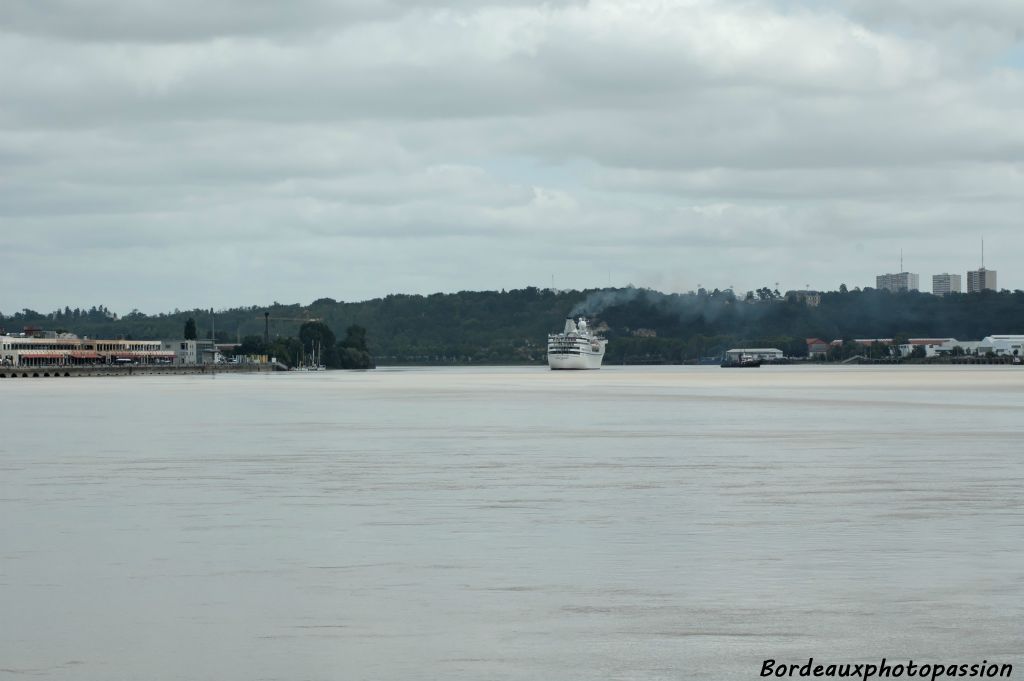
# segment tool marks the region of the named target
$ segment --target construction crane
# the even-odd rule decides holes
[[[279,317],[275,316],[274,321],[287,321],[310,322],[317,322],[321,321],[321,318],[311,317],[298,318],[286,317]],[[270,323],[270,312],[266,311],[263,315],[265,324],[264,339],[265,345],[269,345],[270,339],[269,329]]]

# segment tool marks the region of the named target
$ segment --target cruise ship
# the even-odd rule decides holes
[[[604,338],[591,332],[585,319],[581,317],[577,322],[570,317],[566,319],[564,332],[555,334],[549,334],[547,355],[549,367],[553,369],[600,369],[607,342]]]

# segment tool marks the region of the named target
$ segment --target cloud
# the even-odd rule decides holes
[[[982,28],[1013,35],[1018,39],[1024,38],[1024,6],[1014,0],[989,0],[983,3],[978,3],[971,0],[932,0],[926,4],[909,0],[845,0],[844,4],[854,16],[869,19],[875,22],[942,29],[957,28]]]
[[[51,0],[45,4],[29,0],[9,0],[5,5],[5,25],[9,32],[81,42],[170,43],[191,43],[232,36],[271,36],[299,40],[306,34],[334,30],[358,24],[389,21],[419,10],[529,5],[529,0],[465,0],[461,3],[435,2],[428,0],[293,0],[285,4],[274,0],[223,0],[213,3],[202,0],[180,0],[172,4],[158,0],[94,0],[86,4],[76,0]]]
[[[9,2],[0,48],[0,184],[0,310],[102,302],[118,310],[255,303],[273,299],[358,298],[396,292],[548,285],[553,271],[565,287],[622,283],[755,287],[792,277],[789,286],[869,285],[903,240],[922,274],[975,266],[962,245],[983,233],[1007,257],[1000,283],[1017,287],[1009,256],[1021,248],[1024,74],[1011,57],[1024,27],[1018,2],[993,2],[982,7],[946,0],[932,4],[839,0],[832,4],[746,0],[593,0],[586,2],[224,2],[47,3]],[[156,279],[188,272],[174,287]]]

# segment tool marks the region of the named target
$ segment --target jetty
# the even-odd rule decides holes
[[[224,373],[238,374],[243,373],[259,373],[288,370],[286,366],[279,363],[222,364],[165,365],[153,364],[128,365],[26,366],[0,366],[0,379],[11,378],[28,378],[126,376],[183,375],[212,375]]]

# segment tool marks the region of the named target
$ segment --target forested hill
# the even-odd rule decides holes
[[[379,364],[543,362],[547,333],[560,330],[568,313],[587,315],[609,337],[608,362],[677,362],[720,353],[731,346],[778,346],[791,355],[805,354],[805,338],[950,337],[971,341],[996,333],[1024,333],[1024,291],[938,296],[914,292],[896,294],[871,289],[824,293],[819,306],[810,306],[793,295],[787,299],[766,288],[738,299],[731,291],[668,294],[636,288],[574,291],[529,288],[511,291],[465,292],[424,296],[398,295],[351,304],[323,298],[307,306],[278,304],[216,311],[215,320],[207,309],[151,315],[135,312],[119,317],[101,306],[85,310],[66,309],[46,314],[28,310],[0,317],[0,327],[14,333],[26,326],[65,330],[89,337],[181,338],[186,320],[194,317],[201,337],[208,337],[215,321],[217,340],[227,342],[264,334],[264,312],[270,312],[272,337],[296,336],[302,320],[320,319],[341,337],[350,324],[365,326],[370,349]]]

